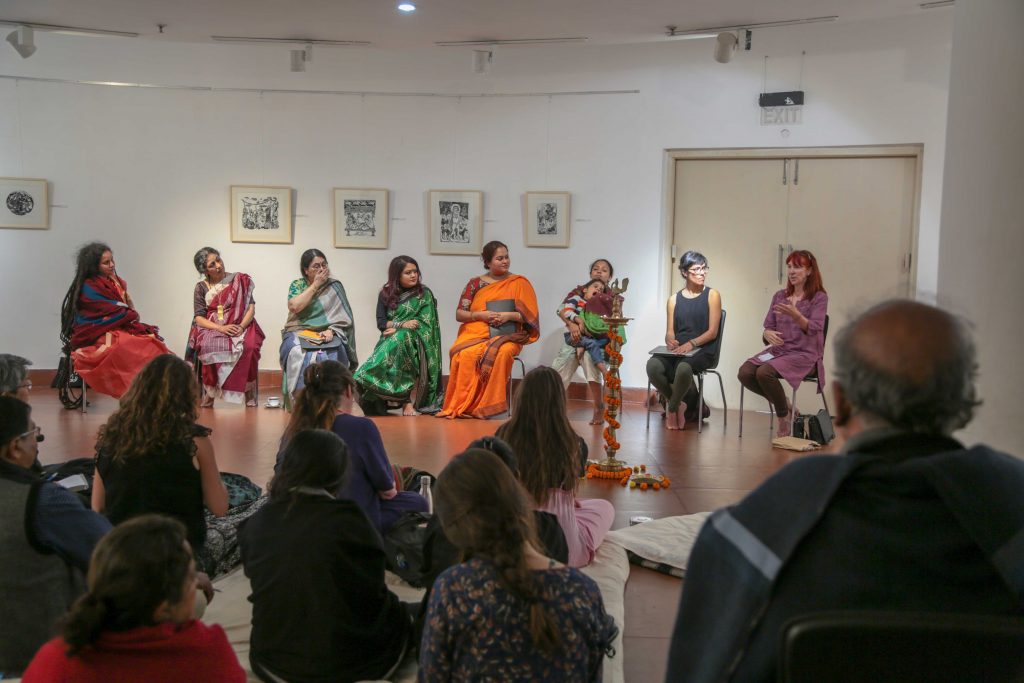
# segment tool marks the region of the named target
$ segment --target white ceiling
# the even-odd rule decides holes
[[[918,6],[923,0],[426,0],[415,0],[419,10],[407,15],[396,10],[397,0],[45,0],[4,0],[0,5],[0,21],[41,23],[140,33],[143,39],[206,43],[212,35],[368,41],[375,47],[393,49],[429,47],[438,41],[571,37],[586,36],[591,44],[633,43],[665,40],[665,26],[674,25],[680,30],[839,15],[839,21],[857,21],[940,10],[921,10]],[[167,24],[161,36],[156,26]]]

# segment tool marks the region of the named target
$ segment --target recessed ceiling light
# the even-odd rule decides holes
[[[397,9],[403,12],[407,13],[412,12],[416,10],[416,5],[410,2],[403,2],[397,5]]]

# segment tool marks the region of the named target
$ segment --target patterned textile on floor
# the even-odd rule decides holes
[[[667,574],[681,578],[685,575],[689,555],[699,533],[710,512],[702,512],[690,515],[668,517],[609,532],[606,536],[605,543],[612,542],[624,548],[629,555],[630,562]]]
[[[237,539],[239,525],[263,506],[268,500],[267,495],[262,493],[260,487],[247,478],[238,474],[223,472],[221,478],[227,488],[229,500],[229,509],[224,517],[216,517],[206,510],[205,517],[208,537],[196,561],[212,579],[227,573],[241,564],[240,548]]]

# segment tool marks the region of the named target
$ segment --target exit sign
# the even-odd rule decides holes
[[[775,125],[798,125],[802,124],[802,106],[778,106],[774,107],[765,107],[761,108],[761,118],[760,122],[762,126]]]

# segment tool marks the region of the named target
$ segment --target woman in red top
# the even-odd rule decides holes
[[[246,676],[220,625],[208,626],[193,618],[196,594],[199,582],[184,526],[176,520],[156,515],[144,515],[120,524],[97,544],[89,567],[87,592],[75,604],[61,626],[61,636],[48,642],[37,652],[22,679],[24,683],[144,681],[158,683],[187,680],[244,683]],[[212,597],[212,587],[207,583],[203,591]]]

